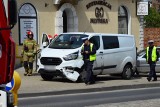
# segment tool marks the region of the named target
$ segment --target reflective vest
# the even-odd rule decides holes
[[[154,63],[157,59],[156,48],[155,46],[154,46],[152,50],[152,53],[151,58]],[[146,52],[147,62],[148,60],[149,55],[148,54],[149,48],[148,46],[146,51],[148,52]]]
[[[96,54],[91,55],[89,56],[89,60],[92,61],[96,60]],[[93,46],[92,42],[91,44],[90,42],[90,50],[92,53]],[[84,44],[82,47],[82,50],[84,50]]]

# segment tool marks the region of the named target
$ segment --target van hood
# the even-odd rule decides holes
[[[44,48],[46,49],[42,49],[41,53],[41,57],[63,57],[69,54],[76,52],[80,50],[80,48],[74,49],[58,49]]]

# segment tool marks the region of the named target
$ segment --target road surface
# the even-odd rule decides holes
[[[112,104],[115,103],[119,103],[119,104],[130,101],[136,101],[135,103],[138,101],[143,100],[156,99],[160,99],[160,87],[153,87],[151,88],[133,89],[128,89],[112,91],[102,91],[98,92],[82,93],[73,94],[55,95],[42,96],[28,97],[20,98],[18,107],[81,107],[90,106],[94,106],[99,107],[97,105],[105,105],[100,107],[112,107]],[[157,102],[160,104],[159,102],[160,100]],[[115,105],[114,107],[116,107]],[[140,105],[139,107],[141,107]]]

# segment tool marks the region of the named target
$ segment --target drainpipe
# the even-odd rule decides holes
[[[140,33],[139,38],[140,42],[139,40],[139,46],[140,44],[139,50],[143,50],[144,48],[144,16],[140,16]],[[143,2],[148,2],[148,0],[140,0]]]

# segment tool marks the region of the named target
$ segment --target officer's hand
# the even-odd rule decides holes
[[[83,54],[83,51],[81,51],[81,54]]]
[[[36,55],[38,53],[35,52],[32,54]]]
[[[87,54],[90,52],[86,51],[84,52]]]

